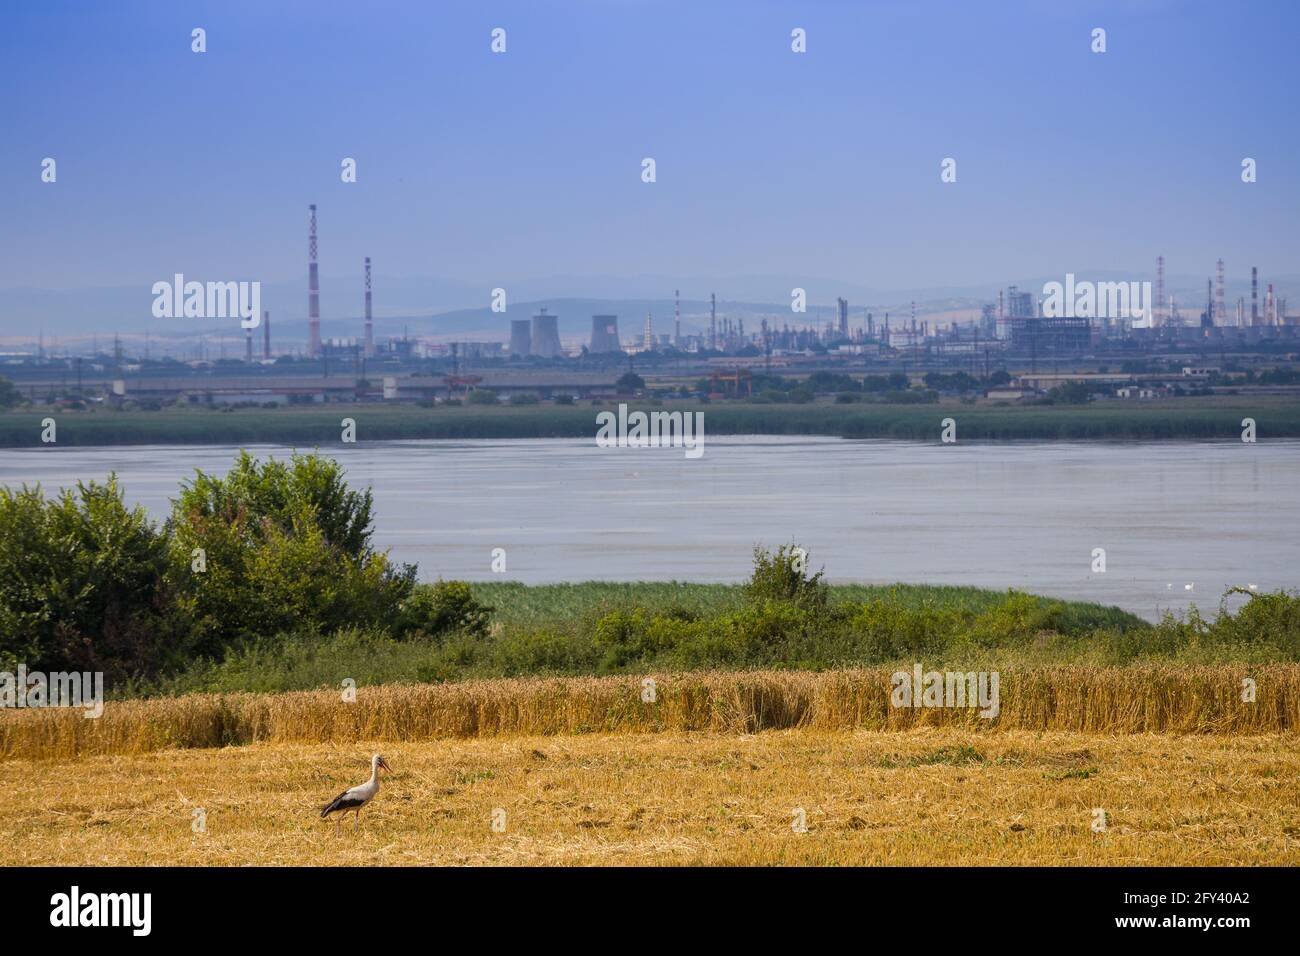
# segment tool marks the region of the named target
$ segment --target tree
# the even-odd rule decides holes
[[[21,403],[23,399],[21,393],[15,385],[7,379],[0,377],[0,408],[7,408]]]
[[[645,388],[645,380],[640,376],[633,372],[629,371],[621,376],[616,383],[616,388],[619,393],[637,392]]]
[[[1084,382],[1068,382],[1051,389],[1046,397],[1052,402],[1059,402],[1065,404],[1086,404],[1092,401],[1092,387]]]

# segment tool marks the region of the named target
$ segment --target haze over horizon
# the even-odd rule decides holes
[[[952,2],[853,4],[588,2],[555,9],[521,2],[414,10],[386,3],[346,9],[301,2],[266,9],[248,1],[189,7],[142,1],[100,8],[59,1],[5,11],[0,36],[7,134],[0,148],[0,317],[6,337],[75,323],[87,330],[149,328],[150,285],[180,272],[196,280],[256,279],[267,286],[266,306],[286,325],[305,319],[307,204],[319,205],[323,318],[359,315],[361,257],[375,260],[377,318],[485,306],[492,287],[506,287],[512,304],[555,297],[609,299],[686,297],[781,302],[800,284],[812,303],[969,294],[1041,276],[1153,277],[1155,255],[1166,256],[1170,287],[1197,291],[1223,257],[1232,294],[1258,265],[1262,281],[1297,285],[1300,154],[1294,82],[1286,79],[1300,8],[1275,1],[1227,14],[1212,2],[1097,2],[1078,10],[1011,1],[991,12]],[[808,53],[790,51],[792,28],[806,29]],[[940,183],[940,162],[957,159],[957,182]],[[507,30],[507,52],[489,51],[492,28]],[[1258,162],[1258,182],[1241,182],[1242,157]],[[191,29],[207,30],[207,53],[191,52]],[[41,182],[42,158],[57,159],[57,182]],[[1092,28],[1107,30],[1107,52],[1090,51]],[[357,183],[341,182],[340,162],[357,160]],[[657,182],[641,182],[642,158],[656,159]],[[1216,56],[1199,56],[1211,35]]]

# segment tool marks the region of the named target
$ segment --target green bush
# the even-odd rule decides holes
[[[1300,656],[1300,596],[1285,591],[1258,593],[1242,588],[1232,588],[1227,594],[1245,594],[1250,598],[1234,616],[1225,610],[1221,611],[1212,628],[1217,642],[1237,645],[1266,645],[1284,648],[1293,656]]]
[[[473,389],[468,394],[466,400],[469,405],[498,405],[498,399],[497,392],[487,389]]]
[[[148,520],[143,508],[127,509],[114,477],[105,484],[83,483],[48,500],[39,488],[14,491],[0,486],[0,669],[13,672],[19,662],[44,671],[74,669],[102,671],[111,679],[144,673],[181,649],[172,644],[173,624],[168,611],[166,540]]]
[[[809,554],[795,545],[779,547],[774,553],[755,546],[753,553],[753,571],[745,589],[747,597],[752,601],[759,602],[771,600],[793,603],[802,607],[817,608],[826,606],[828,590],[823,580],[823,570],[811,575],[807,574]]]
[[[271,461],[260,463],[244,452],[225,478],[198,472],[194,481],[183,487],[169,520],[171,568],[179,609],[189,621],[197,653],[212,655],[233,643],[297,629],[332,630],[343,626],[390,627],[414,586],[414,567],[395,568],[371,547],[372,501],[370,492],[349,491],[338,463],[315,456],[294,455],[289,462]]]
[[[454,632],[477,637],[487,634],[493,609],[481,603],[476,599],[470,586],[466,582],[440,580],[432,585],[418,585],[400,607],[396,630],[401,635],[421,635],[427,637],[441,637]]]

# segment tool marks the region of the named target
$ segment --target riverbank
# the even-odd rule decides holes
[[[1142,402],[1105,401],[1082,405],[1012,406],[943,401],[930,404],[772,404],[668,402],[661,405],[629,401],[634,410],[703,412],[706,435],[816,435],[847,438],[939,441],[943,418],[955,420],[957,441],[1212,440],[1241,441],[1243,417],[1255,419],[1258,439],[1300,437],[1300,400],[1285,396],[1215,396]],[[287,444],[324,447],[341,443],[343,418],[355,420],[356,441],[430,439],[595,438],[595,414],[618,403],[584,404],[576,406],[444,406],[434,407],[346,404],[268,408],[169,408],[156,411],[95,407],[82,410],[22,410],[0,414],[0,447],[41,447],[44,418],[56,420],[58,446],[102,446],[156,444]]]

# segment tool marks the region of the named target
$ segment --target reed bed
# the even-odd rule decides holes
[[[142,753],[162,749],[236,746],[256,742],[344,743],[365,740],[419,741],[452,738],[708,731],[731,734],[798,728],[822,731],[905,730],[932,725],[988,732],[1013,730],[1124,734],[1152,733],[1242,735],[1285,733],[1300,729],[1300,664],[1194,666],[1148,665],[1114,668],[1067,666],[1001,671],[999,716],[986,720],[973,708],[894,708],[890,703],[891,668],[813,672],[754,671],[655,674],[655,701],[642,701],[643,677],[501,679],[447,684],[387,685],[358,689],[354,703],[329,690],[275,694],[210,694],[107,703],[100,719],[87,719],[76,709],[17,710],[0,713],[0,759],[70,758],[85,755]],[[1256,701],[1242,702],[1243,677],[1256,681]]]

